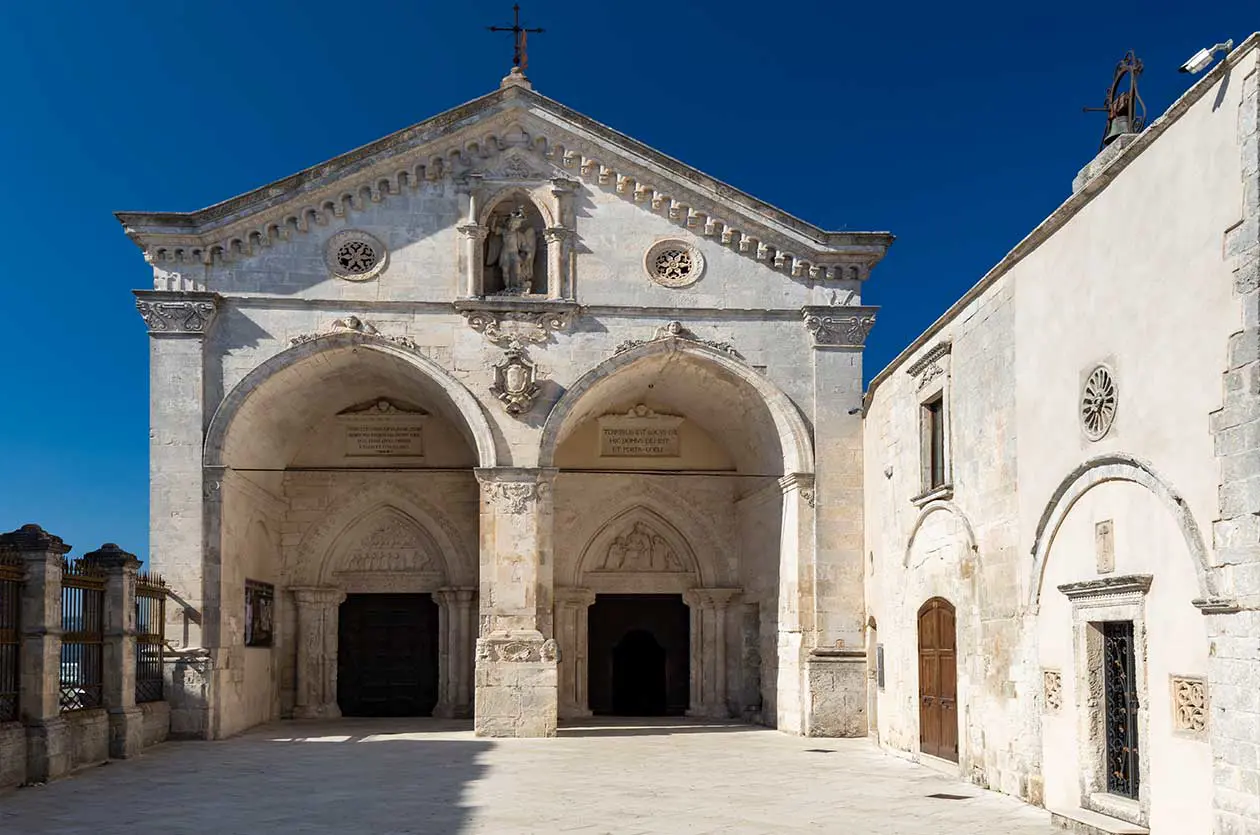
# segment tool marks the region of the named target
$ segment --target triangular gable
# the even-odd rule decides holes
[[[242,257],[338,216],[431,181],[486,176],[502,179],[537,177],[541,174],[580,179],[592,187],[610,187],[625,198],[749,256],[798,277],[864,279],[892,241],[890,233],[828,232],[771,206],[535,92],[522,75],[506,77],[500,89],[420,123],[278,181],[198,211],[186,213],[117,212],[117,216],[150,262],[214,262]]]

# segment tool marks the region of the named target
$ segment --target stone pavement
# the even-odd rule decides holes
[[[1051,835],[1046,812],[880,752],[866,740],[804,739],[741,725],[702,725],[683,720],[601,722],[561,729],[561,738],[548,740],[486,740],[474,738],[466,723],[431,720],[347,720],[276,723],[224,742],[171,742],[146,752],[141,758],[86,770],[63,782],[0,793],[0,833],[205,834],[210,833],[629,833],[833,833],[845,835]],[[962,795],[967,799],[935,799],[932,794]]]

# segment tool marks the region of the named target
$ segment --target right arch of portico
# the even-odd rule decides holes
[[[582,640],[587,607],[612,584],[644,593],[682,593],[692,612],[692,711],[703,715],[751,717],[788,730],[800,730],[803,655],[812,647],[814,546],[813,446],[811,432],[795,403],[767,378],[733,355],[681,336],[665,336],[622,351],[587,371],[558,401],[543,427],[538,460],[540,468],[560,468],[555,487],[556,526],[573,534],[572,548],[556,541],[556,635],[561,644],[561,714],[582,715]],[[704,472],[686,472],[682,467],[612,472],[593,465],[574,465],[568,439],[600,417],[620,414],[640,403],[662,413],[681,416],[703,430],[730,458]],[[641,516],[692,563],[686,570],[620,576],[592,570],[594,547]]]

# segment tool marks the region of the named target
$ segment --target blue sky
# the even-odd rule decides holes
[[[8,162],[0,218],[6,355],[0,366],[0,529],[37,521],[84,552],[111,540],[144,556],[147,549],[147,338],[129,290],[149,285],[152,275],[111,214],[115,210],[191,210],[225,199],[341,153],[490,91],[510,65],[510,38],[482,28],[511,21],[510,2],[267,0],[44,0],[0,3],[0,152]],[[530,76],[539,91],[825,229],[891,230],[899,239],[866,288],[866,302],[883,306],[865,358],[868,380],[1069,194],[1071,178],[1096,150],[1103,116],[1080,113],[1083,105],[1100,105],[1116,61],[1132,47],[1147,65],[1140,87],[1153,119],[1192,82],[1175,70],[1198,48],[1260,28],[1255,2],[868,3],[639,0],[635,4],[525,0],[525,23],[548,30],[531,39]]]

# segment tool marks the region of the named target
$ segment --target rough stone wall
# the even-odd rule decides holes
[[[22,784],[26,778],[27,751],[25,726],[19,722],[0,724],[0,789],[10,788]]]
[[[1207,615],[1212,654],[1209,665],[1212,712],[1210,726],[1214,764],[1214,835],[1239,835],[1260,831],[1260,693],[1255,686],[1260,677],[1260,498],[1260,73],[1256,54],[1234,71],[1243,91],[1237,109],[1237,140],[1241,153],[1243,197],[1241,221],[1225,235],[1225,253],[1233,268],[1233,289],[1242,311],[1242,329],[1229,338],[1227,369],[1223,377],[1224,407],[1212,416],[1215,448],[1221,469],[1219,514],[1212,527],[1215,557],[1223,587],[1231,591],[1242,611]]]

